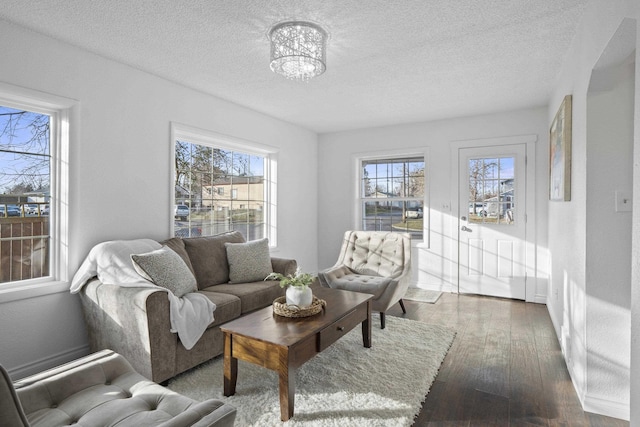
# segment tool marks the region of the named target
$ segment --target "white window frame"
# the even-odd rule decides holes
[[[264,234],[269,240],[269,246],[273,248],[277,247],[277,164],[278,150],[274,147],[264,144],[222,134],[175,122],[171,122],[170,161],[170,180],[168,188],[170,189],[170,218],[173,219],[173,207],[175,203],[174,177],[176,172],[175,167],[175,146],[177,140],[203,145],[260,156],[265,158],[264,178],[266,183],[264,190],[265,210],[264,215],[265,230]],[[174,221],[170,220],[169,235],[174,236]]]
[[[70,278],[68,265],[69,253],[69,206],[70,202],[69,185],[69,148],[72,143],[72,136],[77,128],[78,101],[3,83],[0,83],[0,104],[14,108],[18,108],[50,116],[50,144],[51,164],[50,187],[50,245],[49,262],[50,270],[48,276],[0,284],[0,303],[63,292],[68,292]]]
[[[352,161],[354,173],[352,174],[354,185],[354,216],[353,221],[354,225],[354,229],[359,230],[362,226],[362,206],[364,200],[361,193],[362,171],[362,165],[363,161],[400,159],[412,157],[423,157],[425,165],[424,179],[423,222],[423,240],[412,239],[412,247],[419,246],[425,248],[430,248],[430,221],[431,217],[430,212],[430,193],[429,180],[430,169],[428,161],[428,149],[422,148],[418,149],[396,150],[390,150],[362,153],[357,153],[352,156]]]

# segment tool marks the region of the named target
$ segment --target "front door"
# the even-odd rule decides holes
[[[458,280],[459,292],[520,299],[525,300],[526,272],[526,214],[526,144],[515,144],[500,146],[465,148],[459,148],[459,170],[458,256],[459,262]]]

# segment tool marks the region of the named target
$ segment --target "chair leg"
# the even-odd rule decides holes
[[[407,313],[404,303],[402,299],[400,299],[399,302],[400,305],[404,314],[406,314]]]
[[[385,329],[385,314],[384,312],[380,312],[381,324],[381,329]]]

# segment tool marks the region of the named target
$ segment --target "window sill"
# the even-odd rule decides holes
[[[69,292],[69,283],[61,281],[46,281],[42,282],[29,284],[18,284],[8,285],[5,289],[0,284],[0,304],[19,300],[23,300],[63,292]]]

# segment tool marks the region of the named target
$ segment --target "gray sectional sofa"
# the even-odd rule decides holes
[[[162,242],[181,256],[196,278],[198,291],[216,304],[215,318],[195,345],[189,351],[184,347],[175,333],[170,332],[170,314],[169,301],[165,290],[151,287],[127,287],[103,283],[96,278],[89,281],[80,292],[92,352],[108,348],[124,356],[136,371],[155,382],[162,382],[223,353],[223,335],[219,328],[221,324],[258,309],[271,305],[274,299],[285,294],[278,281],[258,281],[246,283],[230,283],[230,272],[225,243],[243,243],[245,238],[238,232],[229,232],[211,237],[173,238]],[[297,265],[294,259],[270,258],[273,271],[287,275],[295,272]]]

